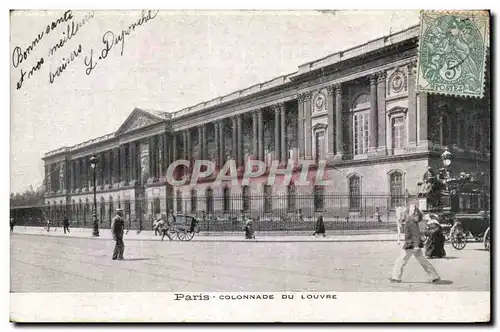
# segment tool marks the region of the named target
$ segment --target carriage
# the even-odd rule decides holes
[[[484,243],[485,249],[489,250],[490,246],[490,230],[489,197],[484,185],[484,174],[473,176],[464,172],[460,173],[459,177],[453,178],[445,171],[442,168],[437,176],[424,176],[424,182],[427,181],[427,187],[420,196],[421,204],[424,213],[433,213],[438,216],[440,225],[441,225],[446,238],[456,250],[460,250],[464,249],[467,243],[472,240]]]
[[[177,239],[181,241],[190,241],[193,239],[194,235],[199,233],[198,221],[195,217],[187,215],[176,215],[173,222],[170,224],[165,226],[162,231],[162,242],[166,236],[173,240]]]

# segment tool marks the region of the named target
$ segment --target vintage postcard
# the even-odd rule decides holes
[[[491,126],[489,12],[367,11],[336,10],[270,11],[68,10],[15,10],[10,12],[10,115],[10,319],[12,323],[35,322],[491,322],[491,258],[490,254]]]

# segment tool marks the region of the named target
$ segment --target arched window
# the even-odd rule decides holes
[[[322,186],[315,186],[314,189],[313,193],[314,197],[314,210],[317,211],[323,211],[324,209],[324,187]]]
[[[268,185],[264,185],[264,213],[271,213],[272,211],[272,186]]]
[[[404,205],[404,193],[405,193],[403,172],[398,171],[394,171],[389,174],[389,179],[391,199],[391,203],[390,205],[392,209],[399,207]]]
[[[230,209],[230,191],[229,187],[225,187],[223,191],[223,209],[225,213],[228,213]]]
[[[206,210],[207,214],[213,214],[213,189],[211,188],[207,188],[206,191],[205,195],[206,199]]]
[[[246,212],[250,211],[250,187],[247,185],[246,185],[242,187],[242,203],[243,211]]]
[[[352,124],[353,146],[353,155],[367,154],[369,145],[370,121],[369,113],[371,105],[369,95],[364,93],[358,96],[354,101],[352,105]]]
[[[177,190],[176,193],[176,207],[177,213],[183,212],[182,211],[182,192],[179,190]]]
[[[194,189],[192,189],[190,193],[191,203],[191,213],[195,213],[197,210],[197,191]]]
[[[348,178],[349,184],[349,207],[350,211],[360,211],[361,209],[361,180],[360,176],[359,176],[355,174]]]
[[[294,184],[290,184],[287,188],[287,208],[289,212],[297,210],[296,209],[296,189]]]

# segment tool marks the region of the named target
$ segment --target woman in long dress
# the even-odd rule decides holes
[[[446,253],[444,247],[445,241],[445,237],[442,228],[435,215],[429,215],[424,218],[427,219],[427,224],[425,230],[425,234],[427,238],[425,245],[425,256],[428,258],[442,258],[446,256]]]

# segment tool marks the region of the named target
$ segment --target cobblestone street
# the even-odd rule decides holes
[[[490,254],[483,249],[482,243],[469,243],[464,250],[458,251],[446,244],[447,259],[431,260],[444,281],[438,285],[426,283],[428,277],[413,257],[409,262],[400,284],[390,284],[388,279],[394,261],[400,253],[400,248],[395,241],[337,242],[318,241],[288,242],[222,242],[208,241],[176,242],[145,240],[125,241],[125,261],[113,261],[110,256],[115,242],[105,239],[77,238],[19,234],[12,234],[11,239],[11,292],[92,292],[217,291],[470,291],[488,291],[490,287]]]

